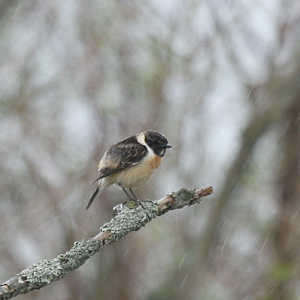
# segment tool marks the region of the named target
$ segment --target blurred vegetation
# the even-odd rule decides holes
[[[261,1],[150,1],[146,3],[135,1],[35,1],[3,0],[0,4],[0,130],[0,188],[1,196],[0,277],[2,282],[38,260],[53,257],[66,250],[77,240],[86,239],[96,234],[100,225],[110,219],[113,206],[125,200],[122,192],[113,188],[108,188],[86,213],[84,208],[95,188],[90,183],[96,178],[98,161],[107,147],[125,137],[149,129],[155,129],[165,134],[173,148],[166,156],[162,165],[153,178],[136,193],[142,198],[157,199],[174,190],[214,185],[215,194],[195,208],[181,210],[155,220],[142,230],[109,247],[66,278],[41,290],[19,297],[23,299],[181,299],[299,299],[300,182],[299,169],[299,128],[300,124],[299,3],[295,0]]]

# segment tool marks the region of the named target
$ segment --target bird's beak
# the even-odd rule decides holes
[[[164,145],[163,144],[163,148],[172,148],[172,146],[168,144]]]

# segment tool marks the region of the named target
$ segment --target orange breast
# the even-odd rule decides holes
[[[107,179],[112,183],[116,183],[123,187],[127,188],[131,188],[139,186],[143,184],[151,177],[154,172],[159,166],[163,158],[155,155],[149,158],[134,166],[121,171],[111,175]]]
[[[150,159],[149,163],[149,167],[152,169],[154,169],[158,168],[161,163],[162,159],[162,157],[155,155],[154,157]]]

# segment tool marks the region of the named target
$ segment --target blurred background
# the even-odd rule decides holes
[[[0,190],[1,199],[0,220],[0,281],[4,282],[23,269],[44,258],[52,258],[66,251],[77,241],[95,236],[100,226],[111,219],[113,206],[125,200],[123,192],[111,186],[96,200],[88,212],[84,209],[95,188],[91,183],[97,176],[98,161],[109,146],[128,136],[149,129],[157,130],[166,136],[173,147],[166,155],[163,163],[153,178],[135,193],[142,199],[158,199],[181,188],[198,188],[213,184],[215,193],[196,206],[175,211],[154,220],[144,228],[107,247],[65,278],[42,289],[17,297],[21,299],[128,299],[132,300],[185,299],[300,299],[300,177],[299,173],[300,85],[300,8],[298,0],[217,0],[83,1],[1,0],[0,5]]]

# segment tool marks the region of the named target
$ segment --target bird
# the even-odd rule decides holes
[[[167,149],[173,147],[168,144],[168,140],[159,132],[152,130],[148,130],[143,132],[126,138],[108,148],[99,162],[98,169],[99,175],[93,183],[98,181],[98,185],[87,205],[86,210],[90,207],[97,195],[101,193],[105,188],[113,184],[115,184],[121,187],[126,195],[130,200],[137,201],[138,200],[132,189],[142,185],[151,177],[154,172],[160,165]],[[133,197],[131,197],[126,189],[128,189]]]

